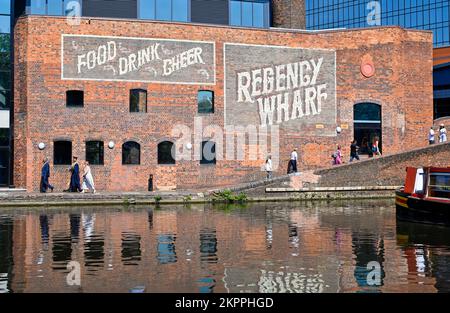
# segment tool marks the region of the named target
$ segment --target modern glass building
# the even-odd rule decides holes
[[[398,25],[407,28],[412,28],[426,30],[432,30],[434,35],[434,47],[450,46],[450,22],[449,17],[450,9],[449,0],[400,0],[396,1],[388,0],[381,0],[377,1],[367,0],[306,0],[306,27],[311,30],[341,28],[357,28],[373,26],[379,26]]]

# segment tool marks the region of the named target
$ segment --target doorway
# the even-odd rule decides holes
[[[369,150],[376,139],[378,139],[380,152],[382,152],[382,117],[381,106],[377,104],[373,103],[359,103],[354,106],[354,138],[360,148],[360,154],[369,154]]]

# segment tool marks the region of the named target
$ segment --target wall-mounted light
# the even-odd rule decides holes
[[[115,147],[115,143],[112,141],[111,140],[108,144],[108,148],[111,149],[113,149]]]
[[[336,133],[339,134],[342,132],[341,126],[340,128],[339,125],[336,129]]]
[[[45,143],[42,142],[41,141],[38,145],[39,150],[44,150],[46,146]]]
[[[190,150],[192,149],[192,144],[191,143],[187,143],[186,146],[187,149]]]

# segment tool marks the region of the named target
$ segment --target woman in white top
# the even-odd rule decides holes
[[[92,191],[94,193],[96,192],[93,178],[89,164],[88,160],[87,162],[86,160],[84,168],[83,177],[82,191],[83,193],[87,191],[88,190]]]
[[[442,143],[447,141],[447,131],[444,125],[442,124],[440,125],[439,136],[439,142]]]
[[[266,158],[265,169],[267,173],[267,178],[268,180],[272,179],[272,172],[273,172],[271,156],[268,156],[267,160]]]

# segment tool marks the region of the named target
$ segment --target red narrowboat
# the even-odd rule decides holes
[[[429,167],[420,168],[408,167],[407,170],[405,185],[396,191],[396,214],[398,219],[415,222],[438,224],[450,226],[450,167],[445,168]]]

